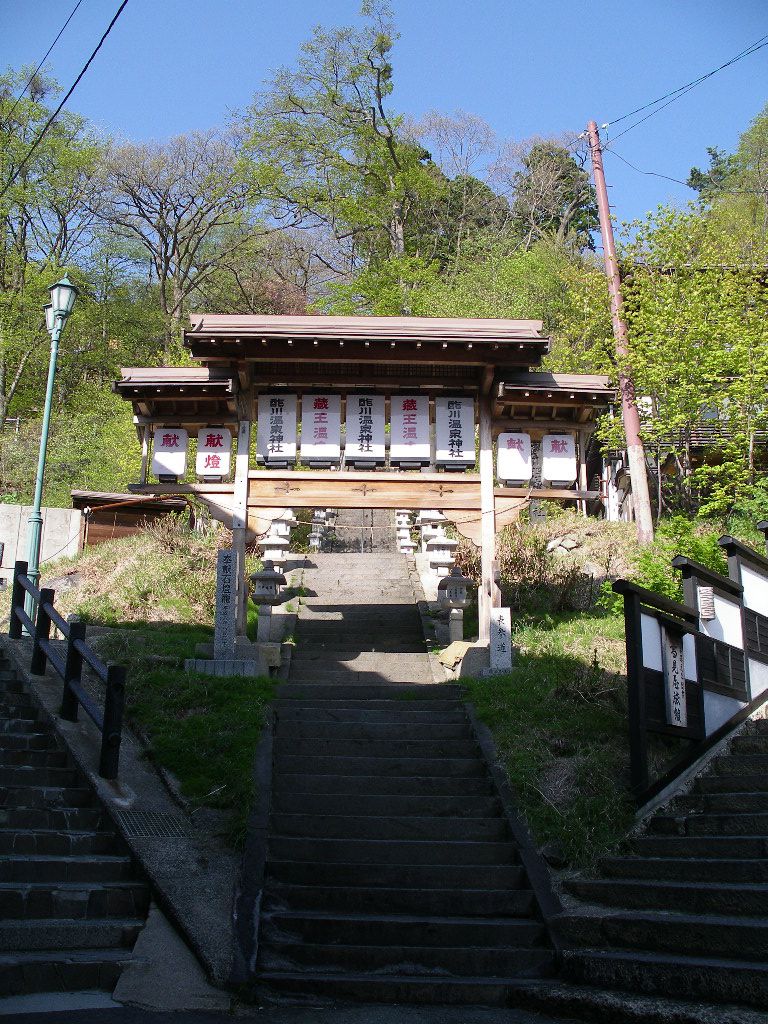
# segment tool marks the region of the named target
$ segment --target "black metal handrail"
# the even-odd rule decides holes
[[[54,607],[55,591],[48,588],[38,589],[27,575],[28,562],[17,561],[14,568],[9,638],[20,639],[23,626],[34,640],[29,671],[35,675],[44,675],[49,662],[64,682],[60,713],[63,719],[74,722],[78,720],[78,708],[82,708],[102,733],[98,773],[102,777],[110,780],[117,779],[122,732],[125,692],[126,670],[123,666],[105,663],[86,642],[86,624],[78,622],[68,623]],[[82,675],[84,662],[105,685],[104,708],[100,709],[82,686]],[[66,639],[65,655],[53,645],[49,635],[53,624]],[[31,617],[25,609],[25,594],[30,596],[35,612]]]

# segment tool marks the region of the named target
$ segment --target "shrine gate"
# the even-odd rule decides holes
[[[479,590],[479,639],[489,639],[491,610],[500,600],[494,576],[495,534],[533,500],[575,501],[586,513],[587,501],[601,502],[600,491],[587,489],[588,447],[598,413],[604,412],[615,396],[606,377],[547,373],[537,369],[550,348],[541,321],[386,317],[193,315],[184,342],[198,366],[179,368],[126,368],[114,388],[131,404],[142,447],[142,479],[129,489],[140,494],[197,496],[216,518],[231,528],[238,565],[238,629],[244,631],[247,592],[243,569],[246,544],[266,533],[272,520],[288,508],[382,508],[437,509],[481,547],[482,581]],[[197,442],[195,464],[188,478],[187,456],[190,440]]]

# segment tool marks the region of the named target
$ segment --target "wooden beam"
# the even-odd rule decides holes
[[[495,517],[491,406],[491,397],[483,397],[479,402],[479,434],[481,541],[481,582],[478,595],[479,613],[479,631],[478,638],[481,643],[490,641],[490,630],[491,610],[494,604],[495,586],[493,574],[495,555]]]

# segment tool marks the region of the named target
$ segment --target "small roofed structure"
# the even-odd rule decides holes
[[[83,512],[83,524],[80,537],[81,549],[111,540],[130,536],[145,528],[147,524],[174,514],[186,513],[191,517],[193,513],[188,498],[155,498],[149,497],[139,498],[134,494],[72,490],[71,495],[72,507]]]

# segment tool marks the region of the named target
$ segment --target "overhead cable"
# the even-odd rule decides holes
[[[649,176],[653,176],[693,188],[687,182],[660,172],[641,169],[613,149],[610,145],[603,146],[603,151],[613,155],[638,173]],[[717,194],[738,195],[755,195],[766,196],[766,190],[754,189],[740,189],[716,188]]]
[[[87,71],[90,65],[102,46],[129,1],[123,0],[93,52],[62,100],[56,109],[38,134],[33,143],[0,193],[1,199],[13,184],[58,116],[64,106]]]

